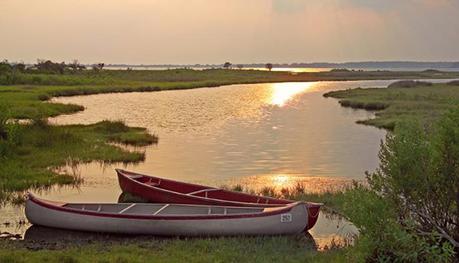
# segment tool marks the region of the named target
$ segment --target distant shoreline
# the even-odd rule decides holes
[[[411,69],[415,70],[432,69],[459,69],[459,61],[434,61],[430,62],[420,61],[363,61],[359,62],[349,62],[335,63],[331,62],[295,63],[272,63],[273,68],[316,68],[331,69],[336,68],[359,69],[363,69],[367,70],[372,69]],[[126,67],[137,68],[141,67],[148,68],[221,68],[224,64],[136,64],[114,63],[106,64],[106,67]],[[241,65],[245,68],[265,68],[266,63],[234,63],[233,66]]]

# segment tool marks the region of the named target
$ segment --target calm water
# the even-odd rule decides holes
[[[92,123],[106,119],[125,121],[128,125],[146,127],[150,132],[159,136],[159,144],[139,149],[147,154],[145,162],[135,165],[127,165],[128,169],[169,178],[218,186],[240,184],[248,188],[258,189],[264,186],[289,187],[299,182],[303,183],[308,191],[320,191],[341,186],[353,180],[363,180],[365,170],[372,170],[378,165],[377,152],[386,131],[355,124],[356,120],[374,117],[373,113],[340,107],[335,99],[322,97],[323,93],[332,90],[360,87],[385,87],[391,81],[354,81],[350,82],[324,82],[236,85],[214,88],[146,93],[107,94],[52,99],[56,102],[85,105],[85,111],[71,115],[60,116],[50,120],[54,124]],[[116,202],[121,192],[113,168],[123,166],[93,163],[79,166],[75,172],[82,176],[84,183],[77,187],[56,187],[38,194],[44,197],[56,200],[86,202]],[[350,223],[322,214],[317,226],[310,231],[316,242],[321,246],[328,244],[332,238],[342,238],[356,231]],[[0,222],[8,222],[12,224],[0,226],[0,230],[22,234],[30,225],[18,225],[18,221],[24,218],[22,207],[7,206],[0,209]]]
[[[301,180],[312,190],[318,190],[317,181],[322,187],[339,184],[350,179],[363,180],[363,171],[374,169],[378,163],[377,156],[380,140],[384,137],[385,131],[369,127],[355,124],[356,120],[373,117],[373,113],[340,107],[336,100],[323,98],[323,93],[330,90],[342,89],[363,86],[384,86],[389,82],[383,81],[362,81],[360,82],[327,82],[233,85],[224,87],[150,93],[111,94],[61,98],[53,100],[63,103],[73,103],[85,106],[85,111],[71,115],[64,115],[50,120],[54,123],[61,124],[83,123],[88,124],[107,119],[125,121],[128,125],[145,127],[159,137],[159,144],[145,148],[146,161],[138,165],[129,165],[128,168],[165,177],[215,185],[239,183],[254,188],[267,185],[272,186],[287,186]],[[94,172],[97,177],[100,172],[98,163],[82,168]],[[107,173],[113,174],[112,167],[107,167]]]

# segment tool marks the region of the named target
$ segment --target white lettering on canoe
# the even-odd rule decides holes
[[[292,215],[291,213],[287,213],[285,214],[281,214],[281,223],[285,223],[292,222]]]

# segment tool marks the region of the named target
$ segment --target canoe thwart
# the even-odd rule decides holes
[[[135,206],[137,204],[132,204],[127,207],[123,209],[118,213],[121,214],[125,212]]]
[[[158,214],[169,206],[169,204],[166,204],[163,206],[154,213],[153,215],[158,215]]]
[[[189,195],[195,195],[201,193],[206,193],[205,197],[206,196],[207,198],[207,193],[211,191],[216,191],[221,189],[209,188],[207,189],[205,189],[194,191],[186,194]]]

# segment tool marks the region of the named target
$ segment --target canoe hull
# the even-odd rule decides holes
[[[209,205],[234,206],[261,207],[277,207],[293,203],[295,201],[267,197],[263,197],[242,193],[220,189],[199,185],[185,183],[166,179],[149,176],[125,171],[120,169],[116,169],[120,186],[123,192],[129,193],[140,197],[153,203],[169,203],[186,204]],[[173,191],[169,191],[156,186],[143,183],[137,179],[141,177],[146,177],[153,181],[168,184],[177,184],[179,188],[185,192],[193,192],[193,190],[206,189],[216,190],[221,193],[219,198],[209,198],[203,193],[196,195],[191,195]],[[322,204],[310,203],[305,203],[307,211],[307,224],[304,230],[309,230],[316,224],[320,210]]]
[[[272,214],[256,216],[245,216],[230,218],[213,218],[191,219],[186,217],[180,218],[176,217],[170,220],[163,218],[143,218],[113,217],[106,215],[95,215],[65,211],[49,205],[44,205],[40,202],[28,199],[26,203],[26,216],[32,224],[50,227],[73,230],[96,232],[116,233],[123,234],[134,234],[168,236],[223,236],[246,235],[279,235],[300,233],[307,226],[303,219],[307,213],[303,205],[300,204],[292,207],[289,211],[284,212],[280,214]],[[287,222],[281,218],[288,214],[291,220]]]

